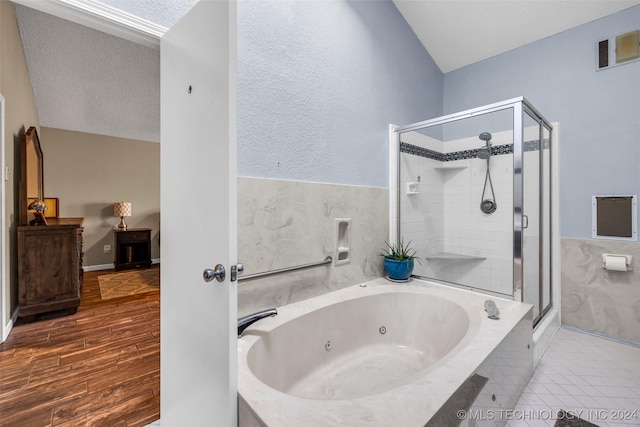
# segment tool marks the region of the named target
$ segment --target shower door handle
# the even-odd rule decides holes
[[[528,228],[529,223],[527,215],[522,215],[522,228],[524,229]]]

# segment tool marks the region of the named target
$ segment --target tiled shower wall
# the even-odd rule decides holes
[[[415,182],[420,178],[416,194],[407,195],[405,183],[401,188],[400,204],[401,208],[401,231],[405,243],[410,243],[411,247],[416,250],[418,255],[422,260],[422,264],[415,264],[415,273],[421,275],[428,276],[433,272],[429,263],[424,260],[424,256],[444,252],[445,236],[445,227],[444,204],[445,196],[443,176],[433,168],[442,162],[423,157],[401,154],[402,183]]]
[[[238,284],[238,315],[242,316],[265,308],[276,307],[305,299],[382,276],[382,259],[379,254],[388,238],[389,222],[389,190],[384,188],[314,183],[307,182],[238,177],[238,259],[245,267],[244,276],[255,273],[320,261],[331,255],[335,261],[331,264],[299,271],[250,280],[241,280]],[[336,219],[350,218],[349,262],[336,265],[335,258]]]
[[[492,214],[485,214],[479,209],[485,178],[486,160],[475,158],[475,151],[484,143],[475,137],[444,143],[416,133],[402,135],[402,141],[412,145],[445,154],[445,161],[424,157],[428,152],[414,149],[420,155],[401,153],[401,231],[406,241],[411,240],[420,257],[429,258],[437,254],[448,253],[470,256],[476,259],[423,259],[422,265],[416,266],[416,274],[510,295],[513,287],[512,256],[513,239],[512,235],[513,225],[512,201],[513,197],[513,164],[511,155],[498,153],[507,149],[498,147],[512,142],[511,132],[494,135],[492,142],[495,149],[490,161],[491,175],[498,209]],[[406,182],[416,182],[419,175],[418,194],[407,194]],[[472,158],[455,158],[469,156],[456,154],[470,149]],[[405,146],[405,151],[413,149]]]
[[[419,255],[427,259],[415,269],[417,274],[507,295],[513,294],[513,132],[507,131],[493,134],[490,168],[497,209],[493,214],[485,214],[480,209],[487,165],[486,160],[477,158],[477,149],[484,146],[484,142],[475,137],[443,142],[415,132],[402,135],[401,174],[401,218],[402,234],[406,241],[411,240]],[[534,316],[538,313],[538,287],[539,205],[540,201],[539,174],[538,127],[525,128],[525,136],[523,166],[525,170],[523,212],[529,219],[529,227],[523,230],[524,250],[524,282],[525,300],[535,305]],[[419,175],[420,181],[417,194],[407,194],[406,182],[416,182]],[[432,259],[434,255],[442,253],[464,255],[471,258]],[[550,151],[545,150],[546,162]],[[548,278],[548,262],[545,266]],[[484,197],[489,197],[489,188]],[[549,300],[547,291],[545,302]]]

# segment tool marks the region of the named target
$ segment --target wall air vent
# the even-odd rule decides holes
[[[611,68],[636,62],[640,59],[640,30],[635,30],[619,35],[600,40],[595,43],[596,51],[596,71],[599,71]]]
[[[598,69],[602,69],[608,67],[609,63],[609,40],[603,40],[598,42]]]

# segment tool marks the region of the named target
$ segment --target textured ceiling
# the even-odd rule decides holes
[[[594,20],[640,3],[640,1],[598,0],[569,1],[565,0],[512,0],[508,1],[484,0],[393,0],[395,4],[443,73],[454,70]]]
[[[160,141],[160,88],[159,51],[59,18],[16,4],[17,17],[41,126],[156,142]],[[443,72],[450,71],[640,3],[640,1],[605,0],[499,0],[393,0],[398,8]],[[97,3],[115,8],[170,29],[198,0],[74,0],[74,4]],[[19,0],[36,8],[43,5],[39,0]],[[67,0],[48,0],[59,5]],[[69,20],[77,15],[69,13]]]
[[[129,41],[16,4],[16,13],[41,126],[155,142],[160,142],[160,59],[158,50],[135,44]]]
[[[197,0],[101,0],[100,2],[139,17],[146,20],[165,27],[170,28],[181,18],[199,1]]]

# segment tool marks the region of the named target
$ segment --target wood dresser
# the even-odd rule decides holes
[[[18,316],[27,321],[34,321],[39,314],[65,309],[69,315],[76,312],[81,300],[82,276],[82,248],[83,218],[50,218],[47,225],[17,226],[18,268]]]

